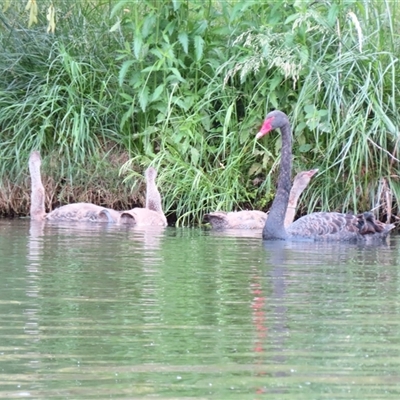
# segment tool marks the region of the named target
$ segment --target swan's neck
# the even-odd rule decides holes
[[[286,228],[293,223],[295,217],[297,206],[298,200],[304,189],[304,188],[298,188],[294,182],[290,191],[288,205],[285,217],[284,224],[285,228]]]
[[[162,206],[161,196],[154,180],[152,180],[147,182],[146,189],[146,208],[157,212],[162,214],[163,213]]]
[[[41,180],[40,165],[39,163],[32,161],[29,165],[31,181],[31,199],[30,212],[31,220],[39,221],[44,219],[46,214],[45,209],[45,193],[43,185]]]
[[[292,153],[292,135],[289,123],[288,123],[281,128],[282,146],[280,168],[277,191],[266,222],[263,231],[263,238],[270,240],[284,240],[287,236],[284,224],[285,216],[287,210],[291,185]]]

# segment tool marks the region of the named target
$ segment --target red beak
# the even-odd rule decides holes
[[[259,139],[265,135],[273,129],[272,126],[272,122],[273,118],[269,118],[265,120],[259,132],[257,133],[256,138],[257,139]]]

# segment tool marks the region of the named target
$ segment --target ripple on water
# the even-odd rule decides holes
[[[251,399],[265,397],[295,399],[325,398],[358,399],[396,399],[400,397],[399,366],[399,242],[397,236],[386,246],[379,247],[318,243],[262,243],[257,233],[223,233],[193,229],[132,229],[95,225],[29,225],[28,221],[0,221],[2,272],[0,283],[0,314],[2,318],[0,353],[0,398],[30,397],[39,398],[193,398]]]

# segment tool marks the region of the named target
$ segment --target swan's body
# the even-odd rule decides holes
[[[120,213],[118,211],[99,206],[91,203],[85,203],[76,203],[65,205],[55,209],[46,215],[46,219],[50,221],[59,221],[82,222],[107,222],[116,223],[120,217]]]
[[[162,211],[161,198],[155,183],[157,172],[154,168],[150,167],[146,170],[147,191],[146,192],[146,205],[150,208],[136,208],[125,212],[121,212],[108,208],[103,207],[90,203],[75,203],[62,206],[46,214],[45,209],[45,191],[41,179],[41,158],[39,152],[33,151],[30,156],[29,161],[29,168],[31,179],[31,202],[30,211],[31,219],[35,221],[47,220],[52,221],[91,222],[128,223],[132,225],[148,225],[167,226],[167,221]]]
[[[35,221],[45,220],[54,221],[87,222],[85,221],[98,222],[116,222],[119,217],[119,212],[89,203],[76,203],[63,206],[60,207],[47,214],[45,211],[45,191],[41,179],[41,173],[40,169],[41,165],[41,159],[39,151],[33,151],[30,156],[29,161],[29,168],[31,180],[31,202],[30,211],[31,219]],[[103,210],[108,210],[108,214],[103,214]]]
[[[218,211],[209,213],[204,215],[204,221],[209,222],[213,229],[219,230],[232,229],[262,229],[264,225],[267,218],[267,214],[261,211],[255,210],[243,210],[241,211],[236,211],[230,212]]]
[[[263,240],[302,240],[307,239],[311,240],[354,241],[371,241],[385,239],[393,228],[394,224],[385,224],[376,220],[373,214],[369,212],[356,215],[333,212],[325,212],[313,213],[300,218],[285,229],[284,220],[289,199],[292,150],[292,135],[289,120],[283,112],[277,110],[269,113],[266,118],[260,131],[256,136],[257,140],[274,129],[280,128],[282,139],[282,150],[277,192],[263,230]]]
[[[134,208],[120,213],[117,219],[117,223],[138,226],[167,226],[167,220],[162,209],[162,205],[161,196],[156,185],[155,180],[157,176],[157,171],[152,167],[148,167],[145,172],[146,182],[146,208]],[[109,214],[109,210],[104,210],[101,214],[106,215],[110,218],[114,217]]]
[[[267,219],[268,214],[257,210],[241,210],[243,211],[231,212],[226,212],[222,211],[205,214],[204,220],[212,225],[213,229],[221,230],[228,229],[263,229],[264,226]],[[300,196],[309,183],[312,177],[319,170],[316,169],[308,171],[303,171],[297,174],[293,182],[292,188],[290,192],[289,203],[286,213],[284,222],[285,226],[289,226],[293,222],[295,215],[297,204]]]
[[[156,211],[145,208],[134,208],[127,211],[123,211],[120,216],[119,221],[120,224],[125,224],[139,226],[167,226],[167,221],[165,215]]]
[[[395,225],[389,224],[385,224],[375,219],[374,215],[370,212],[365,212],[357,215],[334,212],[316,212],[305,216],[294,222],[287,230],[288,234],[293,238],[312,238],[320,240],[351,241],[360,241],[374,239],[384,239]]]

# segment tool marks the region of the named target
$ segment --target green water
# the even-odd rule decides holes
[[[400,330],[399,239],[394,235],[387,246],[367,247],[340,244],[286,243],[263,244],[257,235],[223,234],[197,229],[130,229],[92,225],[31,225],[25,220],[0,220],[0,318],[0,398],[65,399],[324,399],[400,399]]]

